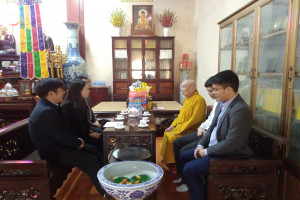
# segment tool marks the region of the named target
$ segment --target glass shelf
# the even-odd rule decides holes
[[[168,70],[164,70],[166,71],[160,71],[160,79],[172,79],[172,71]]]
[[[114,43],[114,48],[117,49],[123,49],[121,48],[126,49],[127,49],[127,40],[115,40]]]
[[[281,30],[276,32],[270,33],[261,37],[261,39],[264,39],[262,40],[267,39],[276,38],[276,36],[285,36],[285,33],[288,31],[284,30]]]
[[[131,40],[131,48],[134,49],[134,48],[141,49],[142,47],[142,40],[140,39],[138,40]]]
[[[145,48],[148,49],[156,49],[156,40],[147,40],[146,38],[145,43]]]
[[[172,49],[173,48],[172,41],[173,40],[160,40],[160,48],[163,49]]]
[[[145,71],[145,79],[156,79],[156,72],[154,71]]]
[[[258,73],[258,75],[263,76],[280,76],[280,77],[284,75],[283,73]]]
[[[131,75],[132,79],[142,79],[142,71],[132,71],[132,77]]]
[[[172,69],[172,60],[170,59],[166,59],[158,61],[160,62],[160,70],[165,69]]]
[[[232,50],[233,25],[231,24],[230,24],[225,27],[221,29],[221,37],[220,56],[220,63],[219,68],[220,66],[220,71],[229,70],[231,69]]]
[[[128,78],[127,73],[127,71],[116,70],[114,74],[115,79],[127,79]]]
[[[253,44],[253,40],[249,40],[251,41],[247,41],[239,43],[236,44],[236,47],[240,47],[249,46],[249,44],[252,45]]]

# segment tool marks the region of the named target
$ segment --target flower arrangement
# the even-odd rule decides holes
[[[146,91],[147,93],[147,97],[149,96],[149,92],[152,87],[153,86],[147,86],[149,85],[145,82],[138,81],[134,83],[131,83],[133,84],[129,87],[130,91]]]
[[[172,27],[177,20],[177,19],[174,12],[170,11],[170,9],[164,9],[163,13],[158,16],[158,18],[163,27]]]
[[[121,8],[119,9],[120,8],[116,8],[116,10],[113,10],[110,17],[110,21],[114,27],[121,27],[123,26],[125,22],[125,18],[126,14]]]
[[[192,68],[192,61],[190,61],[189,56],[189,54],[188,53],[184,53],[183,56],[182,62],[180,62],[180,70],[191,70]]]

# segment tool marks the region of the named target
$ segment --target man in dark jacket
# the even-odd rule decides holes
[[[204,200],[205,198],[204,189],[202,183],[201,175],[209,173],[210,161],[210,157],[238,157],[242,156],[245,157],[254,155],[248,144],[248,139],[252,123],[252,115],[248,106],[238,93],[239,80],[237,75],[233,71],[227,70],[218,73],[215,77],[213,83],[213,90],[217,101],[219,102],[216,108],[213,120],[207,132],[201,140],[196,148],[188,150],[180,154],[180,161],[184,167],[183,168],[183,175],[187,184],[190,194],[192,200]]]
[[[66,126],[59,103],[61,103],[64,95],[63,84],[61,80],[54,78],[49,78],[47,79],[42,79],[39,83],[36,89],[38,95],[41,98],[34,109],[29,120],[29,132],[32,140],[42,159],[46,159],[51,163],[58,163],[64,165],[77,167],[88,175],[92,181],[94,185],[101,195],[104,195],[104,191],[101,187],[97,178],[97,172],[102,166],[102,159],[101,155],[95,146],[86,144],[81,138],[77,138]]]

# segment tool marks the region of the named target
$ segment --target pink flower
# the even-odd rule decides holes
[[[163,27],[172,27],[173,25],[177,20],[174,12],[173,12],[168,9],[164,9],[163,14],[161,14],[158,16],[159,20]]]

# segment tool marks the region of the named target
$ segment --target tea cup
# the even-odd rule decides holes
[[[140,125],[142,126],[146,126],[147,124],[148,123],[144,120],[140,120]]]
[[[144,111],[145,116],[146,115],[149,115],[149,111]]]
[[[126,114],[129,112],[126,110],[122,110],[121,113]]]
[[[147,121],[149,118],[150,117],[144,117],[141,119]]]
[[[118,120],[119,119],[123,119],[125,117],[122,115],[117,115]]]

